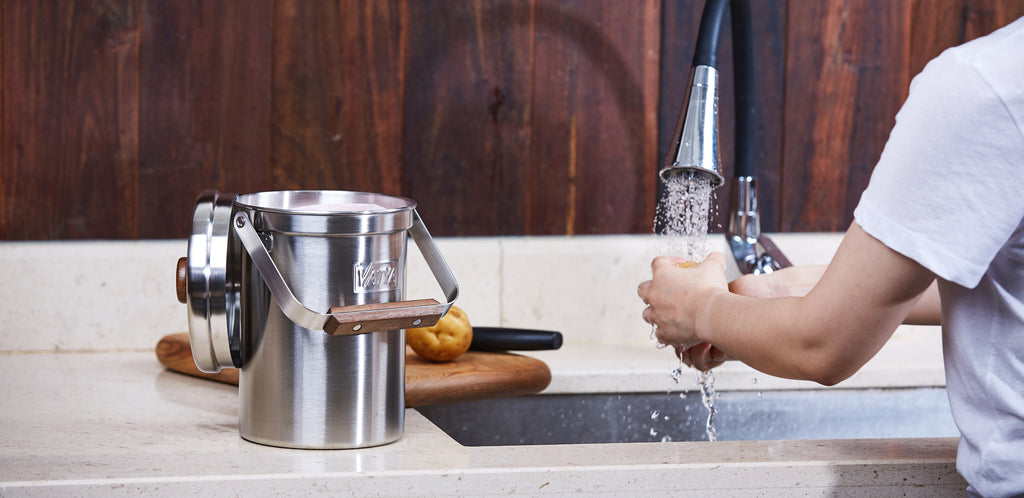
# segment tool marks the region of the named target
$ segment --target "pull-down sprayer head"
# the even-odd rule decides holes
[[[718,86],[718,70],[710,65],[697,65],[691,71],[689,90],[689,98],[680,117],[670,150],[666,157],[665,166],[658,172],[662,179],[667,180],[671,176],[685,172],[695,172],[707,175],[713,188],[720,186],[724,181],[721,171],[719,154],[717,116]]]
[[[719,74],[717,68],[717,57],[719,34],[726,9],[729,5],[729,0],[708,0],[702,13],[690,77],[688,100],[684,103],[665,163],[659,173],[663,180],[680,173],[695,172],[707,175],[713,189],[725,182],[721,171],[718,142],[718,100]]]
[[[738,267],[742,273],[768,273],[791,265],[767,236],[761,234],[756,194],[754,124],[756,112],[754,93],[752,4],[750,0],[708,0],[702,14],[690,78],[688,102],[684,105],[670,149],[659,175],[664,180],[679,174],[694,172],[708,176],[713,189],[724,183],[719,160],[717,113],[718,90],[717,51],[719,34],[726,9],[731,7],[736,99],[735,163],[729,226],[726,235]]]

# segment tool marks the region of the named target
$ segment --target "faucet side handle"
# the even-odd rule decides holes
[[[769,237],[761,233],[756,191],[756,179],[752,176],[738,176],[733,179],[731,195],[730,220],[726,236],[738,267],[743,274],[764,274],[793,265]]]
[[[758,274],[769,273],[781,269],[793,266],[789,260],[767,235],[762,235],[758,238],[757,261],[757,267],[754,272]]]

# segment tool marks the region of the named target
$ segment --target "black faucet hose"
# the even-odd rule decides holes
[[[756,88],[754,62],[753,27],[751,0],[731,0],[731,9],[735,103],[735,152],[734,177],[755,177],[755,130],[757,121]]]
[[[754,138],[757,111],[755,94],[756,88],[753,66],[754,58],[752,8],[750,0],[707,0],[702,15],[693,60],[693,66],[705,65],[718,69],[718,61],[717,57],[719,38],[726,8],[730,7],[733,48],[735,101],[735,152],[734,177],[754,177],[755,165],[755,143]]]
[[[729,0],[708,0],[704,7],[700,23],[693,61],[693,66],[706,65],[717,69],[717,57],[719,37],[724,16]]]

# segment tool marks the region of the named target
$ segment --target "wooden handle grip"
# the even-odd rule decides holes
[[[324,326],[324,331],[331,335],[348,335],[376,331],[432,326],[440,319],[442,312],[440,303],[432,298],[419,300],[358,305],[331,308],[328,313],[333,314]],[[351,318],[346,314],[359,312],[359,316]]]

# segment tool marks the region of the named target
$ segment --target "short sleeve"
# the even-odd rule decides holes
[[[908,99],[898,114],[890,137],[854,214],[857,221],[864,230],[891,248],[923,265],[939,277],[969,288],[976,286],[1001,248],[1017,229],[1024,217],[1024,139],[1017,119],[1023,103],[1020,81],[1024,81],[1024,57],[1016,55],[1016,60],[1000,61],[994,74],[985,68],[993,66],[988,59],[966,60],[956,50],[947,50],[914,79]],[[1016,69],[999,74],[1006,64],[1016,65]],[[1019,77],[1016,84],[1002,80]]]

